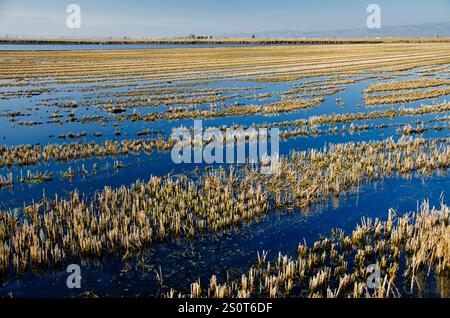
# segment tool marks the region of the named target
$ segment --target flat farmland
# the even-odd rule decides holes
[[[262,43],[171,48],[165,43],[151,49],[121,48],[102,49],[97,43],[80,50],[25,50],[16,44],[13,50],[0,50],[0,296],[76,296],[217,297],[449,297],[450,243],[450,211],[446,203],[449,186],[450,140],[449,130],[450,92],[450,44],[445,41],[386,41],[325,44]],[[279,130],[279,159],[270,174],[260,174],[260,162],[223,160],[180,163],[173,161],[174,133],[181,128],[192,133],[200,122],[203,129],[252,131]],[[82,290],[74,291],[56,282],[66,274],[65,269],[71,263],[81,263],[86,280]],[[199,140],[184,140],[184,145],[203,150],[227,142],[202,136]],[[371,264],[380,269],[376,288],[370,285]],[[242,144],[251,149],[255,136],[246,134]]]

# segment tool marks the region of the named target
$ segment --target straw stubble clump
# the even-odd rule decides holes
[[[192,238],[206,231],[222,231],[241,223],[254,220],[264,215],[272,208],[296,208],[304,210],[317,201],[339,196],[370,180],[376,180],[396,174],[409,175],[414,172],[425,175],[437,170],[446,170],[450,162],[450,150],[448,140],[402,138],[397,142],[392,139],[376,142],[365,142],[330,145],[323,149],[294,152],[276,162],[273,175],[262,175],[255,165],[246,165],[237,170],[231,167],[229,173],[222,169],[204,173],[195,181],[183,176],[152,177],[147,183],[139,181],[129,187],[123,186],[117,189],[106,188],[87,199],[75,191],[66,199],[57,198],[51,199],[45,197],[39,202],[25,207],[23,211],[5,212],[0,213],[0,237],[1,253],[0,271],[9,271],[12,265],[16,272],[24,271],[31,265],[50,266],[61,262],[70,257],[98,257],[106,253],[120,253],[126,257],[139,252],[155,240],[161,241],[171,238]],[[312,266],[325,256],[317,255],[307,261]]]
[[[184,296],[189,297],[227,298],[232,297],[242,298],[257,297],[321,297],[334,298],[338,297],[371,298],[400,297],[406,292],[413,292],[420,288],[419,278],[424,271],[437,277],[448,277],[450,269],[450,208],[442,203],[441,208],[431,208],[428,202],[424,202],[416,213],[410,213],[396,219],[394,210],[390,210],[386,221],[363,218],[360,225],[349,235],[345,235],[343,230],[333,230],[330,236],[314,243],[312,247],[303,242],[299,244],[296,256],[278,254],[278,258],[273,263],[266,260],[267,252],[262,252],[263,258],[258,252],[258,263],[253,266],[239,279],[220,284],[216,275],[212,276],[208,286],[202,290],[200,279],[191,285],[191,293]],[[373,272],[368,268],[374,264],[380,271],[379,282],[375,283],[371,276]],[[175,297],[176,291],[172,290],[166,296]]]
[[[52,143],[44,146],[40,145],[34,145],[0,146],[0,167],[23,166],[32,165],[54,161],[61,162],[67,162],[79,159],[94,158],[125,155],[132,154],[149,153],[153,151],[167,151],[171,150],[176,141],[170,138],[159,138],[112,140],[107,140],[101,143],[91,142],[80,142],[57,144]],[[263,125],[258,126],[263,128],[280,127],[310,127],[309,131],[302,129],[297,129],[293,131],[281,131],[281,138],[288,138],[303,135],[307,136],[321,133],[315,129],[316,125],[331,125],[341,123],[352,123],[348,130],[350,133],[354,130],[365,130],[370,127],[365,124],[358,126],[352,122],[390,118],[444,113],[450,110],[450,103],[446,103],[431,105],[424,105],[417,108],[405,108],[397,110],[389,110],[377,111],[366,113],[350,113],[316,116],[312,116],[307,119],[301,119],[290,121],[286,121]],[[332,127],[322,133],[337,133],[336,127]],[[143,136],[148,135],[150,131],[142,131],[136,134]],[[341,127],[341,132],[346,131]]]
[[[301,209],[306,209],[314,202],[325,199],[331,196],[338,197],[343,193],[354,189],[368,181],[376,181],[395,174],[407,176],[414,171],[424,175],[429,174],[436,170],[446,170],[450,163],[450,149],[447,138],[443,144],[437,140],[420,138],[402,138],[396,142],[391,138],[383,141],[349,143],[330,145],[322,150],[311,149],[299,152],[292,152],[289,157],[280,159],[274,174],[269,176],[259,175],[253,171],[248,173],[259,179],[265,189],[270,193],[274,200],[276,206],[295,206]]]
[[[228,174],[209,173],[196,183],[183,177],[174,180],[170,177],[152,177],[149,182],[137,182],[128,188],[123,186],[115,190],[107,187],[91,199],[82,198],[78,192],[73,192],[69,199],[51,199],[43,198],[41,202],[25,207],[23,211],[23,217],[11,212],[1,212],[0,217],[0,231],[1,246],[0,271],[8,271],[11,264],[16,272],[24,271],[30,266],[42,266],[55,265],[70,257],[98,257],[106,253],[119,252],[126,256],[140,251],[154,240],[164,240],[168,237],[193,237],[206,230],[217,231],[264,214],[268,208],[267,199],[261,188],[254,185],[249,179],[237,181],[233,171]]]

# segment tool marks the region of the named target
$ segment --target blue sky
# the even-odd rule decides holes
[[[341,1],[323,0],[187,0],[149,0],[145,1],[131,0],[98,0],[94,1],[84,0],[0,0],[0,35],[56,36],[145,37],[163,37],[184,36],[192,33],[204,35],[219,35],[246,32],[294,30],[309,31],[321,31],[365,27],[367,15],[366,10],[367,5],[373,3],[380,4],[382,11],[382,25],[420,24],[434,22],[450,22],[450,0],[345,0]],[[82,16],[82,29],[71,30],[67,28],[65,22],[68,15],[65,8],[72,3],[80,4]]]

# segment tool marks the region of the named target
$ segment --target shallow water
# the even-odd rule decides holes
[[[268,250],[270,258],[275,258],[277,252],[294,254],[298,243],[304,239],[310,244],[318,239],[320,234],[329,234],[331,228],[338,227],[350,232],[363,216],[385,219],[390,207],[402,214],[415,210],[420,201],[427,199],[434,205],[440,205],[441,195],[447,200],[450,178],[444,175],[427,178],[389,178],[376,184],[364,185],[359,193],[347,194],[336,200],[314,205],[308,213],[294,212],[281,214],[274,211],[258,222],[242,226],[221,234],[207,234],[193,241],[168,242],[163,244],[156,244],[139,258],[124,262],[120,256],[109,256],[94,263],[88,262],[82,266],[83,290],[73,291],[66,288],[66,274],[64,268],[29,273],[19,278],[9,276],[3,277],[0,295],[51,297],[75,297],[88,290],[102,296],[157,296],[156,271],[161,265],[166,285],[187,292],[184,288],[199,277],[206,281],[213,273],[224,279],[227,269],[230,275],[239,275],[255,262],[257,251]],[[80,141],[96,141],[148,138],[135,136],[137,132],[147,129],[154,131],[154,136],[168,138],[172,128],[193,125],[193,119],[147,121],[118,121],[116,116],[88,103],[109,99],[112,94],[150,87],[180,88],[193,82],[177,81],[163,84],[138,80],[131,81],[133,86],[114,87],[98,87],[119,82],[113,81],[77,84],[52,84],[35,86],[33,82],[16,88],[0,87],[0,114],[19,111],[22,115],[14,118],[0,117],[0,144],[6,145],[64,143]],[[17,184],[12,188],[0,189],[1,209],[11,210],[39,200],[45,192],[48,197],[63,196],[76,189],[88,195],[100,190],[105,186],[131,185],[136,179],[146,180],[152,175],[191,173],[196,167],[205,168],[206,164],[191,164],[177,165],[172,162],[169,151],[146,154],[86,159],[67,162],[53,162],[25,167],[0,168],[0,176],[11,172],[16,176],[32,171],[54,173],[54,181],[37,184]],[[362,112],[391,109],[416,108],[424,104],[440,103],[449,99],[450,95],[410,103],[369,107],[365,107],[362,93],[374,80],[366,80],[355,84],[343,85],[344,91],[329,96],[318,106],[304,110],[273,115],[232,116],[203,120],[203,127],[261,124],[308,118],[315,115]],[[280,152],[284,156],[293,150],[319,149],[330,143],[357,141],[381,140],[391,137],[398,140],[402,135],[398,128],[419,119],[425,122],[446,117],[448,113],[412,117],[400,117],[357,122],[370,125],[389,124],[388,128],[376,128],[351,134],[350,132],[287,139],[280,143]],[[257,83],[242,79],[221,79],[195,83],[185,90],[232,88],[236,90],[221,93],[221,97],[240,94],[223,102],[207,103],[196,105],[198,109],[207,109],[211,106],[228,108],[231,104],[260,105],[281,100],[280,93],[305,82],[323,78],[316,78],[283,83]],[[72,112],[77,117],[103,115],[111,120],[102,126],[98,123],[67,122],[62,125],[44,123],[55,110],[66,120]],[[70,181],[61,175],[70,168],[77,170],[83,166],[90,171],[95,163],[99,167],[96,175],[77,175]],[[75,49],[70,46],[0,46],[0,50],[12,49],[31,50]],[[448,137],[448,121],[441,124],[447,128],[439,131],[431,130],[424,133],[424,137]],[[439,291],[432,279],[428,279],[430,286],[422,296],[439,297]],[[74,100],[80,105],[75,109],[58,108],[54,103]],[[86,136],[75,139],[63,139],[58,136],[69,132],[86,132]],[[136,108],[140,114],[164,111],[164,106]],[[24,96],[20,91],[38,88],[52,89],[32,96]],[[143,46],[123,45],[120,49],[153,49],[161,46]],[[396,80],[414,79],[418,76],[404,71]],[[123,162],[125,167],[118,169],[113,168],[115,160]],[[256,96],[273,92],[273,97],[261,99]],[[337,106],[336,98],[343,98],[346,106]],[[104,45],[95,49],[115,49],[118,47]],[[31,126],[18,124],[22,122],[36,122]],[[76,49],[92,49],[92,47],[80,45]],[[2,96],[7,92],[18,92],[12,96]],[[119,127],[121,131],[120,137],[114,135]],[[91,135],[101,131],[101,138]],[[130,114],[134,111],[129,108],[125,113]],[[336,124],[340,128],[349,125]],[[171,49],[179,46],[164,46]]]
[[[18,297],[76,297],[88,292],[103,296],[116,297],[157,296],[156,272],[161,267],[166,286],[187,286],[199,277],[205,286],[213,274],[217,274],[219,282],[226,280],[227,274],[231,277],[240,277],[242,271],[255,264],[257,258],[256,251],[269,251],[268,259],[275,260],[279,251],[295,256],[298,243],[305,241],[310,244],[319,239],[321,235],[329,235],[332,228],[341,228],[349,234],[363,217],[387,219],[388,209],[395,209],[400,214],[404,212],[415,211],[424,198],[429,198],[430,205],[439,206],[442,199],[441,195],[448,187],[448,177],[436,176],[428,179],[415,178],[407,179],[389,178],[382,182],[364,186],[359,193],[348,194],[337,200],[331,200],[315,206],[305,213],[297,211],[282,213],[273,212],[255,223],[241,226],[221,234],[206,234],[201,238],[189,241],[167,242],[155,245],[136,260],[125,262],[118,257],[110,256],[98,261],[87,261],[82,267],[83,284],[82,289],[74,291],[66,288],[66,274],[63,269],[28,274],[23,277],[6,281],[0,291],[0,296],[6,296],[10,293]],[[422,297],[439,297],[435,277],[426,280],[431,287],[423,292]],[[179,291],[186,293],[190,291],[180,287]]]
[[[62,45],[52,44],[0,44],[0,51],[58,51],[65,50],[63,51],[86,50],[131,50],[164,49],[189,48],[204,48],[227,47],[249,47],[262,46],[259,44],[235,44],[229,43],[231,44],[101,44],[103,45],[95,44],[66,44]],[[279,44],[272,44],[269,46],[276,46]]]

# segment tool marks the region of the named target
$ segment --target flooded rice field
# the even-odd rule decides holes
[[[449,122],[450,104],[449,43],[215,47],[112,47],[36,50],[0,47],[0,297],[450,297],[450,211],[448,207],[450,148]],[[271,174],[260,173],[261,163],[244,162],[174,163],[172,151],[177,142],[172,133],[181,127],[192,132],[199,121],[204,129],[279,129],[279,158]],[[80,265],[82,280],[80,290],[67,287],[67,265]],[[205,137],[192,141],[193,148],[205,148],[218,141]],[[254,142],[254,136],[245,136],[243,143],[248,150]]]

